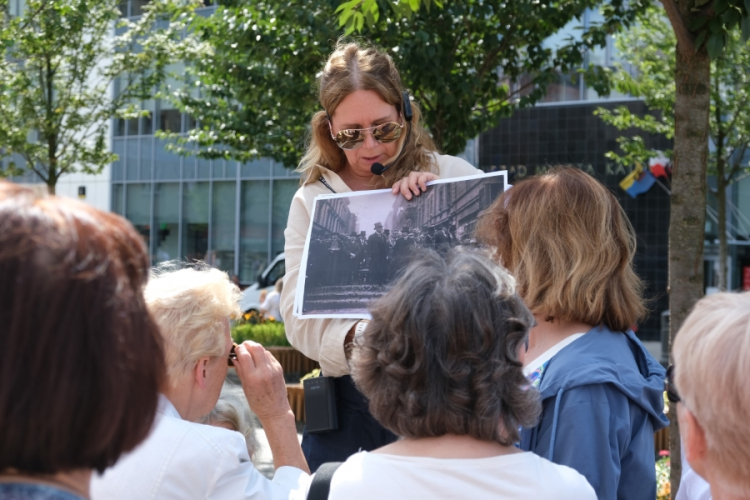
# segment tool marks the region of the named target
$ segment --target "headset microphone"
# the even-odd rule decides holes
[[[402,155],[410,137],[411,129],[411,121],[413,116],[408,91],[404,91],[402,94],[403,106],[403,114],[408,127],[407,134],[403,145],[395,160],[386,166],[378,162],[374,163],[371,167],[371,173],[375,175],[381,175],[398,161]]]

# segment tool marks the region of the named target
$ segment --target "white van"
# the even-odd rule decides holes
[[[265,289],[267,293],[273,290],[275,284],[278,279],[284,276],[285,272],[285,255],[281,252],[259,276],[257,282],[245,289],[242,293],[240,301],[240,306],[243,312],[246,313],[251,311],[260,312],[260,302],[259,300],[261,291]]]

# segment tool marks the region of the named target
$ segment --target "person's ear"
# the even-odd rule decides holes
[[[705,432],[703,428],[692,413],[682,404],[678,402],[678,417],[685,457],[695,472],[705,479],[706,477],[706,461],[708,453],[708,447]]]
[[[208,366],[210,358],[205,356],[198,359],[195,366],[194,371],[194,377],[196,385],[201,389],[205,389],[207,384],[207,378]]]

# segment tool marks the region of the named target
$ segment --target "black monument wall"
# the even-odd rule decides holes
[[[660,313],[667,309],[669,198],[665,190],[656,184],[647,192],[633,199],[619,187],[619,183],[633,168],[616,165],[604,155],[609,151],[619,151],[616,139],[623,134],[613,127],[605,125],[593,112],[599,107],[613,108],[624,105],[633,113],[644,115],[648,110],[642,101],[624,101],[614,103],[543,106],[519,110],[512,116],[501,121],[498,126],[482,134],[479,140],[479,166],[486,171],[508,170],[510,183],[560,164],[569,164],[588,172],[604,183],[620,201],[635,230],[637,237],[636,271],[646,284],[646,297],[650,299],[648,317],[638,325],[637,335],[643,340],[660,340]],[[644,137],[647,147],[658,149],[671,149],[672,141],[658,135],[648,135]]]

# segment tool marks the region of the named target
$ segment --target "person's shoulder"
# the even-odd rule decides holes
[[[244,436],[238,432],[219,427],[190,422],[185,422],[190,425],[188,436],[189,439],[195,443],[201,443],[205,446],[209,447],[217,454],[223,454],[238,455],[247,454],[246,442]]]
[[[470,163],[463,159],[458,157],[447,155],[442,155],[437,153],[433,153],[434,164],[437,166],[437,174],[442,178],[446,178],[466,176],[481,174],[484,173],[470,164]]]
[[[593,488],[582,474],[570,467],[564,465],[556,464],[544,458],[527,451],[530,456],[526,457],[534,464],[529,468],[530,476],[529,480],[543,486],[546,491],[548,497],[552,497],[560,500],[596,500],[596,495]]]

